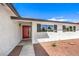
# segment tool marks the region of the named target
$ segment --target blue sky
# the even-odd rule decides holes
[[[16,3],[14,4],[13,4],[16,9],[18,12],[22,17],[31,18],[36,18],[48,20],[54,20],[57,21],[55,20],[60,21],[64,21],[75,22],[79,22],[79,4],[77,3]]]

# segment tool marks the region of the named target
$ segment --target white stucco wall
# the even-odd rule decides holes
[[[37,21],[39,22],[32,22],[32,35],[33,33],[32,37],[33,43],[44,42],[50,41],[63,40],[71,39],[75,39],[79,38],[79,24],[74,24],[62,23],[48,22],[43,22]],[[55,32],[37,32],[37,24],[43,24],[48,25],[52,25],[56,24],[57,26],[57,33]],[[71,26],[76,26],[76,30],[78,31],[75,32],[63,32],[62,29],[62,25]]]
[[[26,21],[24,20],[19,20],[19,22],[32,22],[32,43],[35,43],[33,44],[40,42],[54,41],[59,40],[64,40],[73,39],[77,39],[78,38],[79,40],[79,24],[74,24],[64,23],[60,23],[56,22],[58,23],[54,22],[50,22],[36,21],[31,21],[27,19]],[[57,26],[57,32],[37,32],[37,24],[43,24],[48,25],[52,25],[56,24]],[[62,29],[62,25],[71,26],[76,26],[76,32],[63,32]],[[17,21],[18,21],[18,20],[17,19]]]
[[[13,50],[15,46],[19,43],[21,39],[20,34],[20,28],[17,22],[13,20],[10,19],[11,14],[9,14],[7,10],[6,10],[4,6],[0,5],[0,55],[8,55],[12,50],[12,48]]]

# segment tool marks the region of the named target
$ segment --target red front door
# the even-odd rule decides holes
[[[31,37],[29,35],[30,33],[29,32],[30,26],[24,26],[22,27],[23,31],[23,39],[26,40],[28,39],[25,39]]]

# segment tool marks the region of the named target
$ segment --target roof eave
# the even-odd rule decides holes
[[[6,3],[6,4],[12,11],[17,17],[21,17],[15,8],[12,3]]]
[[[49,22],[63,23],[74,24],[79,24],[79,23],[70,22],[60,21],[54,21],[42,19],[38,19],[32,18],[27,18],[19,17],[11,16],[11,20],[12,19],[24,20],[27,21],[25,20],[37,21]]]

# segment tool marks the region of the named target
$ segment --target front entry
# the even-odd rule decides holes
[[[30,33],[31,29],[30,31],[31,27],[32,26],[22,26],[23,38],[23,40],[28,40],[30,37]]]

